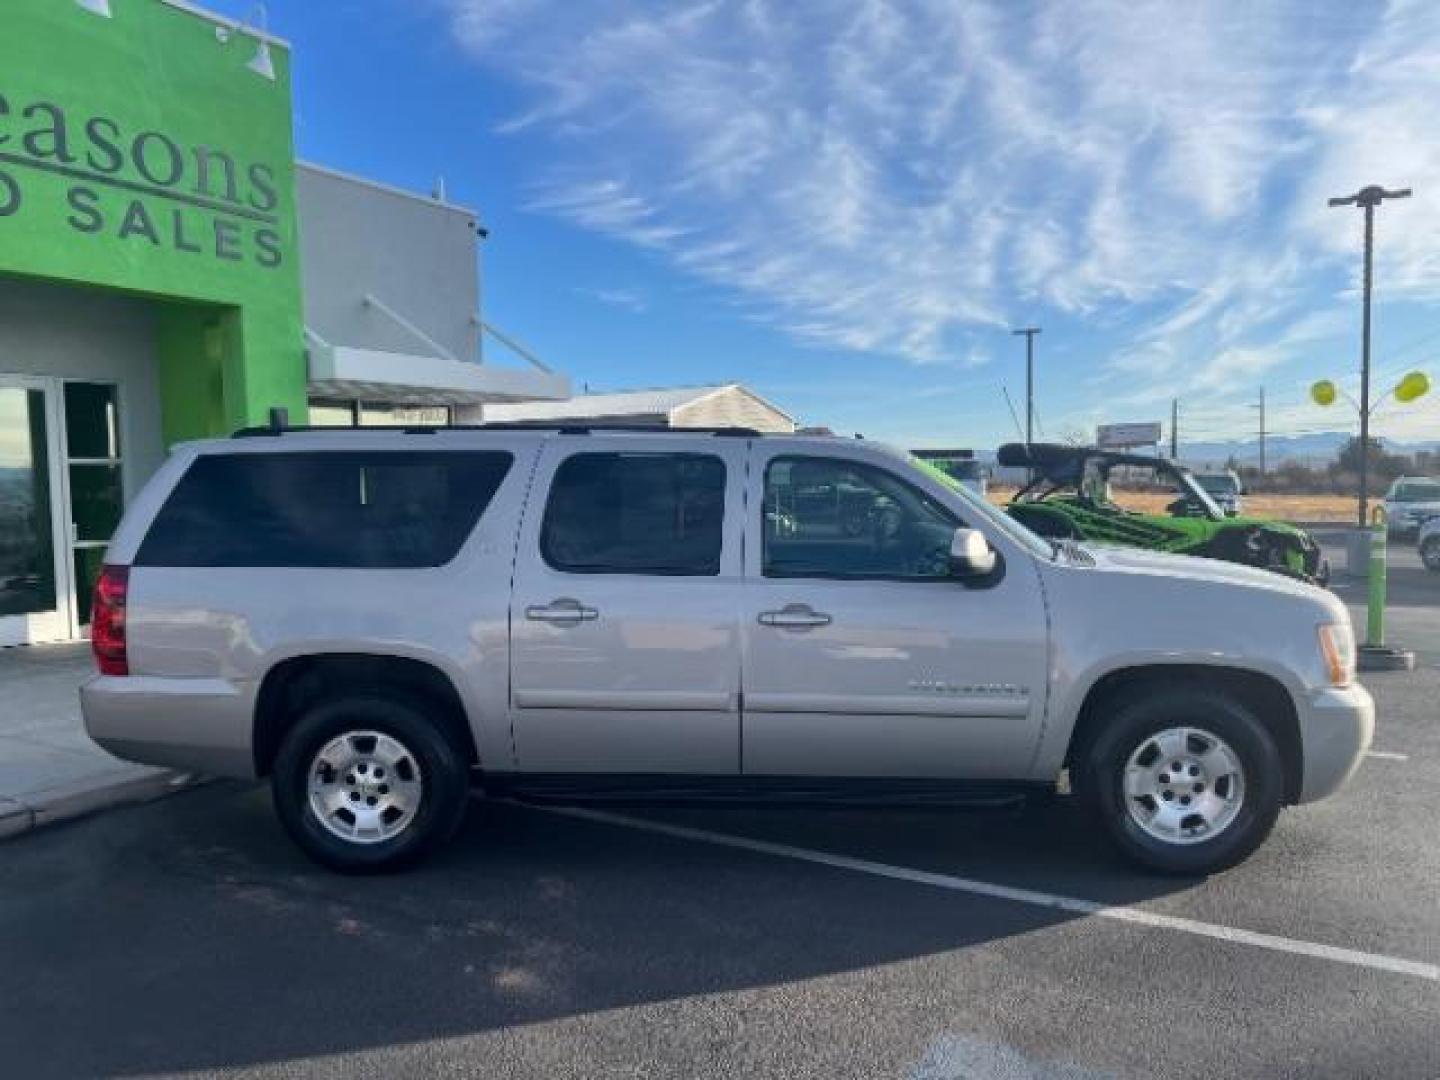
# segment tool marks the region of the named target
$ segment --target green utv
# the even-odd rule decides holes
[[[1322,585],[1329,580],[1329,566],[1315,540],[1302,529],[1279,521],[1226,515],[1188,470],[1164,458],[1060,445],[1011,443],[999,448],[997,459],[1000,466],[1029,468],[1032,478],[1009,503],[1006,512],[1041,536],[1121,545],[1220,559],[1258,567]],[[1169,487],[1175,496],[1164,515],[1127,509],[1115,502],[1109,478],[1118,467],[1128,474],[1142,472],[1153,481]]]

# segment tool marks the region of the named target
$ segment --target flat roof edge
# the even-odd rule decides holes
[[[297,157],[295,164],[297,168],[307,170],[334,179],[342,180],[395,196],[423,203],[433,208],[439,208],[466,215],[475,220],[483,231],[478,212],[473,208],[446,200],[441,200],[380,181]]]

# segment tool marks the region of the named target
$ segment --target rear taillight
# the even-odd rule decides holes
[[[126,609],[129,567],[106,564],[95,584],[91,614],[91,638],[92,648],[100,673],[104,675],[117,676],[128,676],[128,662],[126,644]]]

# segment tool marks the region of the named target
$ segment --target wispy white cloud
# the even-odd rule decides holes
[[[1308,341],[1343,330],[1327,307],[1355,260],[1355,239],[1323,199],[1372,181],[1417,184],[1417,198],[1384,210],[1383,280],[1413,296],[1440,300],[1440,182],[1440,143],[1429,130],[1440,111],[1440,5],[1422,0],[1315,6],[1306,0],[1174,3],[1169,0],[1039,0],[1032,4],[938,0],[697,0],[667,4],[624,0],[449,0],[456,38],[482,63],[530,89],[527,105],[502,130],[551,139],[556,167],[537,178],[531,208],[647,249],[682,270],[730,290],[800,340],[928,362],[969,363],[976,328],[1001,328],[1019,315],[1086,317],[1127,304],[1148,314],[1104,369],[1132,395],[1172,394],[1178,384],[1216,394],[1303,355]],[[1323,302],[1317,307],[1316,274],[1329,273]]]
[[[642,290],[630,288],[604,287],[584,287],[575,289],[579,293],[608,306],[619,308],[634,314],[642,314],[649,309],[649,298]]]

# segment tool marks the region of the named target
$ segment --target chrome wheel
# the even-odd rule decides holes
[[[405,745],[393,737],[377,731],[361,730],[344,733],[325,744],[311,760],[308,785],[310,811],[329,833],[349,843],[371,844],[390,840],[404,831],[414,820],[423,795],[423,779],[417,759]]]
[[[1149,836],[1169,844],[1190,844],[1212,839],[1226,830],[1234,821],[1244,802],[1245,778],[1238,754],[1220,738],[1199,728],[1170,728],[1145,738],[1128,757],[1123,776],[1125,805],[1132,821]]]

